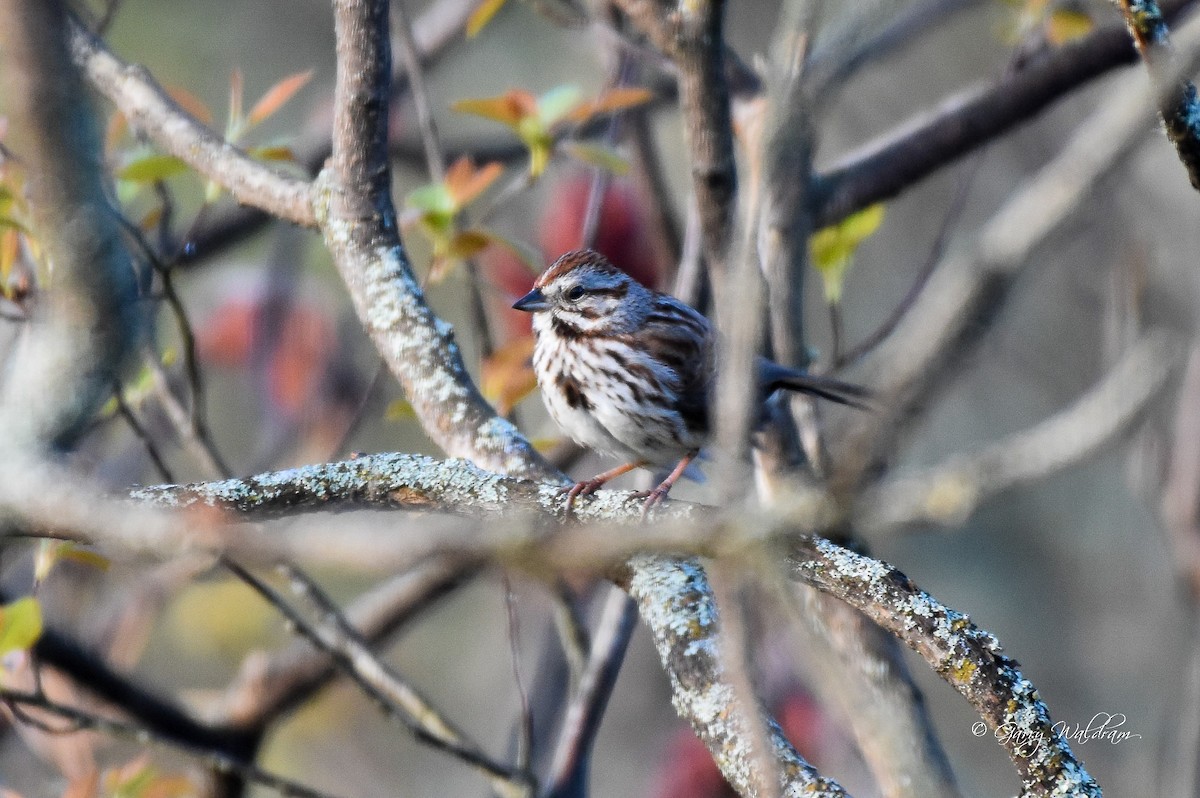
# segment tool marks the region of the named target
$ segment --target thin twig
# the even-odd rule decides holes
[[[491,759],[444,719],[434,708],[397,674],[370,651],[357,632],[338,620],[341,616],[338,611],[313,624],[293,608],[277,590],[231,559],[223,558],[222,564],[283,614],[300,634],[334,658],[369,697],[381,707],[389,718],[399,721],[420,741],[480,770],[493,786],[511,795],[522,795],[525,776]],[[295,569],[289,569],[289,577],[295,577]],[[304,588],[311,599],[314,593]]]
[[[177,738],[161,736],[143,726],[94,714],[77,708],[58,704],[41,695],[0,688],[0,698],[12,705],[22,705],[39,709],[70,721],[74,725],[70,731],[85,730],[100,732],[127,739],[142,745],[151,745],[185,754],[198,760],[216,773],[235,775],[247,781],[295,798],[332,798],[329,794],[262,769],[219,752],[183,742]]]
[[[176,481],[156,444],[136,416],[124,398],[122,389],[120,385],[114,385],[113,395],[118,412],[126,422],[145,449],[160,477],[166,481],[171,482]]]
[[[591,751],[637,621],[637,604],[620,590],[612,589],[609,593],[596,630],[589,657],[577,690],[566,710],[551,766],[546,781],[546,798],[564,798],[587,795],[587,777]]]

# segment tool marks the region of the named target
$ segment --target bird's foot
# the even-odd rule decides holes
[[[565,518],[570,520],[574,515],[574,507],[575,501],[578,496],[589,496],[595,493],[598,489],[604,485],[607,480],[598,477],[588,480],[579,481],[569,488],[563,489],[566,497]]]
[[[664,502],[668,495],[672,486],[670,482],[665,481],[652,490],[639,492],[634,495],[634,498],[644,498],[640,520],[642,524],[646,522],[652,509]]]

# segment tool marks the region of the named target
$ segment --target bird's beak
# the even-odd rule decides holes
[[[540,289],[535,288],[528,293],[511,306],[514,309],[531,313],[549,309],[552,306]]]

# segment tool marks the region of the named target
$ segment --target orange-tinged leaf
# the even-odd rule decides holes
[[[138,226],[143,232],[148,232],[156,228],[162,220],[164,209],[162,205],[156,205],[141,218]]]
[[[110,118],[106,127],[104,142],[104,147],[106,153],[113,153],[128,130],[128,122],[124,114],[116,111]]]
[[[478,34],[486,25],[500,10],[505,4],[506,0],[485,0],[469,15],[466,26],[466,36],[471,38]]]
[[[459,209],[463,208],[482,193],[498,179],[503,172],[503,165],[498,162],[490,162],[477,170],[468,156],[463,156],[454,163],[447,172],[444,183],[447,191]]]
[[[578,123],[584,122],[596,115],[623,110],[647,103],[654,98],[654,93],[647,89],[638,87],[620,87],[605,92],[594,99],[583,103],[575,108],[566,116],[567,120]]]
[[[92,550],[84,548],[73,542],[64,541],[42,540],[35,556],[35,567],[34,580],[41,583],[48,576],[54,565],[63,560],[70,560],[106,571],[110,564],[109,559]]]
[[[535,342],[531,335],[511,341],[493,352],[491,356],[483,361],[481,369],[481,389],[483,394],[495,407],[499,414],[506,415],[518,403],[537,388],[536,376],[530,362]]]
[[[0,607],[0,656],[16,650],[27,650],[40,638],[43,627],[41,607],[37,599],[27,596]]]
[[[256,125],[272,115],[298,92],[305,85],[311,80],[313,73],[311,69],[304,72],[297,73],[284,78],[278,82],[264,93],[248,114],[246,120],[247,127]]]
[[[240,69],[235,67],[231,75],[228,112],[227,121],[226,138],[231,141],[235,141],[242,129],[243,121],[243,77]]]
[[[456,234],[451,240],[447,254],[451,257],[460,259],[471,258],[492,244],[494,240],[490,234],[484,231],[476,229],[469,229]]]
[[[252,157],[269,161],[294,162],[296,159],[293,151],[290,146],[282,145],[268,145],[270,146],[252,147],[246,151]]]
[[[166,92],[181,108],[198,121],[207,126],[211,126],[213,119],[213,114],[206,104],[194,94],[181,86],[173,85],[165,87]]]
[[[486,98],[470,98],[454,102],[451,107],[454,111],[471,114],[502,123],[515,128],[523,118],[537,115],[538,101],[533,95],[523,90],[515,89],[498,96]]]

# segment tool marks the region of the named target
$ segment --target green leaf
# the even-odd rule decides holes
[[[582,102],[582,90],[577,86],[568,84],[552,88],[537,99],[537,118],[545,128],[549,128],[565,117]]]
[[[175,156],[156,153],[150,153],[134,159],[125,165],[116,175],[120,179],[140,183],[152,183],[160,181],[172,176],[186,172],[189,168],[187,164]]]
[[[40,604],[34,597],[27,596],[0,607],[0,656],[13,651],[29,649],[40,638],[43,628],[42,614]]]
[[[401,398],[395,400],[388,404],[384,416],[385,420],[395,422],[416,419],[416,412],[412,405],[405,399]]]
[[[443,183],[432,183],[415,189],[406,196],[405,203],[410,207],[422,211],[423,214],[441,216],[453,216],[459,211],[458,205],[451,193]]]
[[[882,203],[871,206],[850,216],[836,224],[818,231],[812,235],[809,242],[810,254],[814,265],[823,277],[825,297],[828,303],[837,304],[841,300],[844,277],[860,244],[877,230],[883,221],[885,209]]]
[[[531,137],[524,140],[530,152],[530,173],[532,177],[536,178],[543,174],[549,163],[553,149],[553,144],[549,137]]]
[[[1094,24],[1090,16],[1083,12],[1065,9],[1059,9],[1050,14],[1045,24],[1047,40],[1053,45],[1058,46],[1083,37],[1090,33],[1094,29]]]
[[[629,173],[630,163],[618,152],[612,148],[603,145],[574,141],[562,143],[562,149],[570,156],[582,162],[619,176]]]

